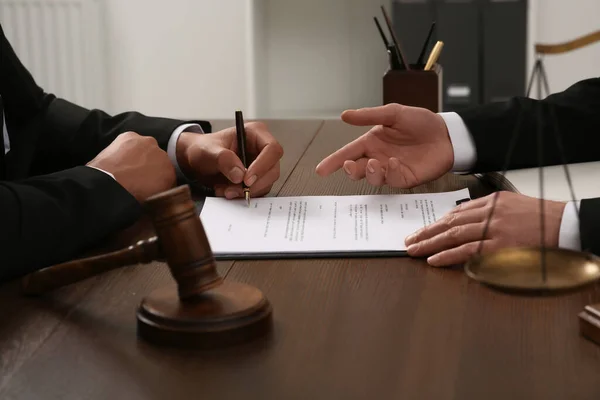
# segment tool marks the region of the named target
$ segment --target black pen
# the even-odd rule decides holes
[[[390,45],[387,39],[379,22],[377,18],[375,17],[373,17],[374,20],[378,30],[381,36],[385,46],[387,51],[389,51]]]
[[[424,68],[425,63],[425,59],[424,61],[426,51],[428,47],[433,33],[435,29],[436,24],[435,20],[431,25],[429,31],[429,32],[423,45],[421,52],[417,61],[417,65],[419,66],[423,66]]]
[[[403,66],[407,70],[411,70],[410,66],[406,60],[402,51],[400,47],[399,42],[394,31],[391,21],[385,7],[381,4],[381,9],[384,16],[384,19],[391,36],[394,49],[396,51],[396,55],[400,66]]]
[[[243,164],[245,169],[247,170],[248,166],[246,154],[246,135],[243,118],[242,111],[235,111],[236,126],[237,140],[238,154]],[[244,182],[242,182],[243,189],[246,201],[248,206],[250,206],[250,190]]]
[[[375,16],[374,19],[375,23],[380,34],[387,51],[389,60],[390,68],[394,70],[400,69],[400,64],[398,63],[399,57],[398,59],[398,54],[393,45],[389,43],[377,18]]]

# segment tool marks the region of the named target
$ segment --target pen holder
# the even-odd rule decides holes
[[[442,87],[443,71],[441,65],[435,64],[431,70],[425,71],[422,66],[411,65],[411,70],[399,69],[390,69],[384,74],[383,81],[383,104],[396,103],[404,105],[425,108],[437,113],[442,111]]]

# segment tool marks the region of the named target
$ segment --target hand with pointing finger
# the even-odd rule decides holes
[[[316,168],[317,175],[326,176],[342,168],[350,179],[357,180],[365,178],[370,184],[379,186],[384,184],[401,188],[411,188],[438,178],[451,170],[454,162],[454,150],[444,121],[441,116],[426,109],[392,104],[384,106],[345,111],[342,115],[342,120],[349,124],[359,126],[374,126],[366,133],[324,159]]]
[[[210,134],[200,134],[188,132],[182,133],[177,143],[177,162],[186,176],[205,186],[214,188],[217,196],[231,199],[243,197],[242,181],[250,188],[252,197],[259,197],[267,194],[280,176],[280,160],[283,155],[282,147],[269,132],[265,124],[258,122],[245,123],[247,152],[250,164],[246,170],[238,155],[236,131],[234,127]]]

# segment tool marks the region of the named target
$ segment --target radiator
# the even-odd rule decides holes
[[[105,34],[103,27],[103,9],[102,1],[96,0],[0,0],[0,22],[6,35],[20,59],[33,76],[37,83],[46,91],[85,107],[96,108],[104,108],[107,104],[107,66],[105,60]]]

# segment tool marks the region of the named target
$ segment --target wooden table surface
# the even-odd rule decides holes
[[[600,399],[600,349],[579,335],[577,315],[586,304],[600,301],[600,293],[595,286],[583,292],[549,298],[521,298],[495,292],[468,279],[461,269],[432,269],[422,260],[406,258],[377,259],[347,259],[219,262],[219,270],[227,279],[252,284],[264,292],[275,307],[273,336],[238,348],[206,352],[176,350],[154,347],[137,339],[135,311],[142,298],[152,290],[172,282],[167,267],[159,263],[120,269],[60,290],[42,298],[28,299],[19,294],[18,281],[0,285],[0,399],[463,399]],[[350,128],[339,121],[269,121],[269,127],[285,148],[281,177],[270,195],[340,195],[400,192],[370,187],[365,183],[346,180],[340,172],[324,180],[314,175],[314,168],[323,157],[364,132],[364,128]],[[453,190],[468,186],[475,197],[490,191],[473,177],[450,175],[412,192]],[[215,130],[232,125],[232,121],[215,122]]]

